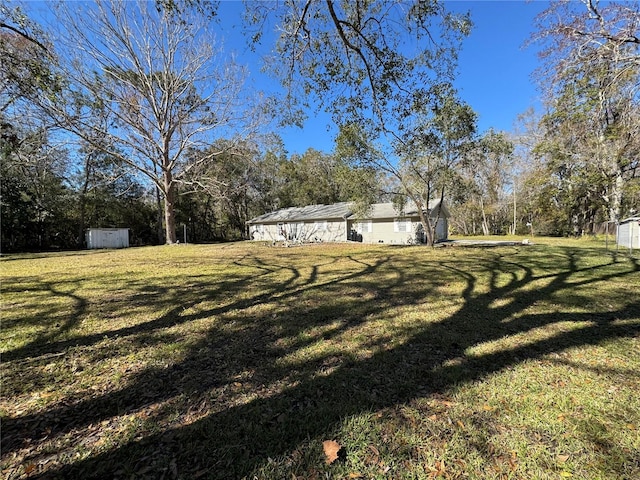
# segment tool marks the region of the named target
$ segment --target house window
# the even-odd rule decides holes
[[[411,232],[411,220],[408,218],[403,218],[399,219],[394,219],[394,232]]]
[[[359,233],[371,233],[372,231],[372,222],[370,219],[369,221],[365,221],[357,222],[354,226],[355,230]]]
[[[327,221],[317,221],[314,223],[314,227],[316,231],[326,231],[328,230]]]

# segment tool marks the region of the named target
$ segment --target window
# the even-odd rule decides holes
[[[372,231],[372,222],[370,219],[369,221],[365,221],[357,222],[354,226],[355,230],[359,233],[371,233]]]
[[[315,231],[327,231],[328,227],[327,225],[327,221],[317,221],[314,223],[314,227]]]
[[[411,220],[408,218],[404,218],[400,219],[394,219],[394,232],[411,232]]]

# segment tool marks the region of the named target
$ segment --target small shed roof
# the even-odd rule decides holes
[[[87,231],[113,231],[130,230],[130,228],[124,227],[126,228],[116,227],[90,227],[85,230]]]
[[[635,217],[630,217],[626,219],[622,220],[620,220],[619,224],[624,224],[629,223],[635,221],[640,221],[640,216],[633,216]]]

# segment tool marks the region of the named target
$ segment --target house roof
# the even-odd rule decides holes
[[[408,202],[402,211],[397,210],[393,203],[390,202],[386,203],[382,203],[372,204],[370,208],[367,212],[364,218],[369,219],[378,219],[395,218],[403,216],[409,217],[418,216],[418,209],[413,202]],[[438,208],[440,204],[440,200],[432,200],[429,204],[429,210],[432,211]],[[351,213],[350,218],[355,219],[356,215]]]
[[[358,218],[374,219],[395,218],[399,216],[417,216],[418,212],[414,203],[407,203],[402,213],[398,212],[392,203],[382,203],[372,204],[365,217],[358,217],[353,211],[353,204],[350,202],[343,202],[330,205],[313,205],[302,207],[291,207],[263,214],[248,221],[246,224],[286,222],[313,220],[346,219],[350,219],[354,220]],[[440,206],[440,201],[436,200],[429,203],[429,208],[432,212]],[[443,213],[447,216],[448,214],[445,207],[443,207]]]
[[[313,205],[302,207],[291,207],[267,213],[250,220],[246,223],[261,223],[312,220],[337,219],[344,219],[351,214],[351,203],[346,202],[329,205]]]

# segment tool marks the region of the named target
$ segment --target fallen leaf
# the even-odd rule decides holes
[[[560,475],[561,477],[565,477],[566,478],[574,476],[572,474],[572,473],[565,471],[561,472]]]
[[[436,421],[437,419],[437,415],[435,414],[432,415],[427,418],[432,421]]]
[[[348,478],[353,479],[363,478],[363,475],[361,473],[355,472],[351,472],[353,473],[350,473]]]
[[[563,454],[562,455],[558,455],[557,458],[558,463],[565,463],[569,459],[569,455]]]
[[[461,420],[457,420],[456,424],[460,427],[460,428],[465,429],[465,425],[464,424]]]
[[[484,405],[483,406],[483,410],[487,412],[493,411],[495,408],[487,404],[486,404]]]
[[[430,468],[430,473],[427,475],[432,478],[436,478],[445,474],[446,469],[444,461],[436,461],[435,464],[435,468]]]
[[[34,463],[27,465],[24,470],[24,474],[30,475],[28,474],[30,474],[35,470],[36,466]]]
[[[339,443],[333,440],[325,440],[323,443],[323,448],[326,458],[325,460],[327,464],[331,464],[338,459],[339,453],[342,447]]]

